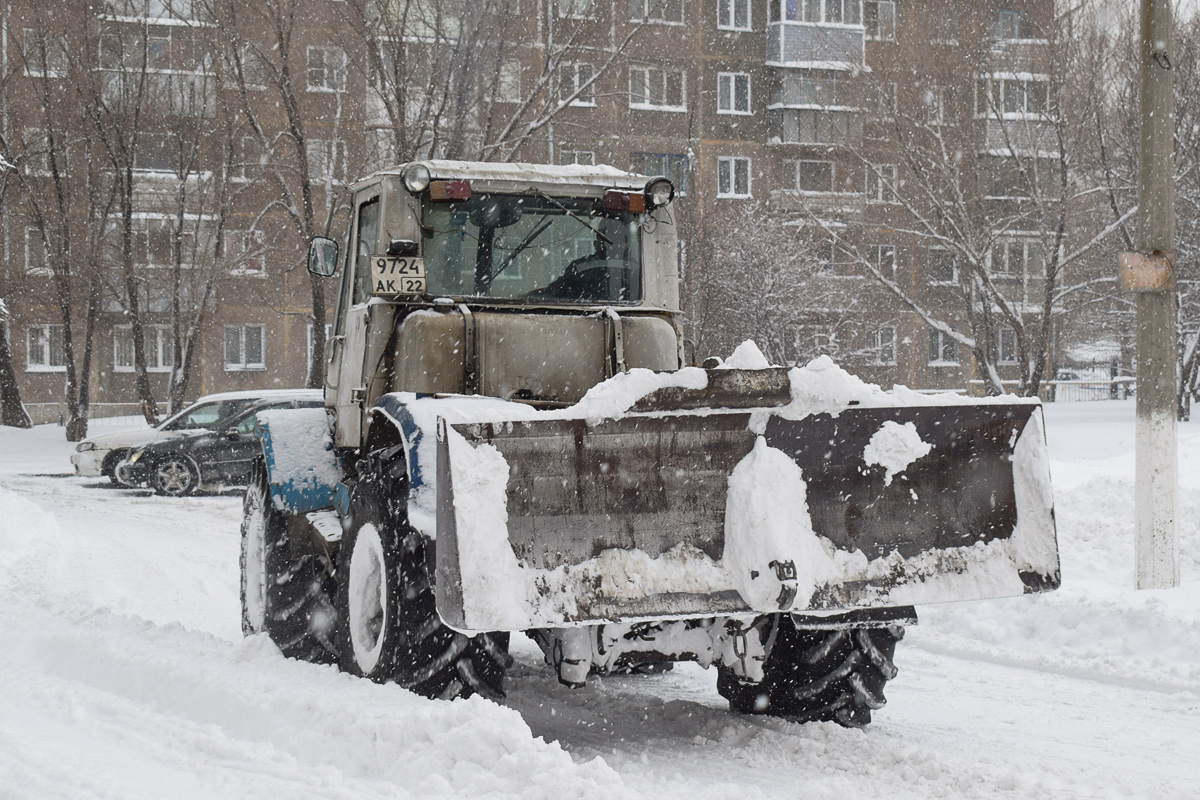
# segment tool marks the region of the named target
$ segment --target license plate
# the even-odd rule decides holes
[[[419,257],[403,257],[371,256],[372,294],[380,296],[422,294],[426,293],[426,279],[424,259]]]

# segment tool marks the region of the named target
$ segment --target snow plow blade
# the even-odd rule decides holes
[[[516,629],[577,623],[773,612],[832,612],[1007,596],[1052,590],[1059,584],[1058,558],[1041,407],[1028,401],[847,408],[790,419],[776,412],[788,398],[735,385],[746,373],[732,372],[723,382],[761,406],[742,411],[706,408],[694,391],[662,392],[635,407],[646,410],[603,421],[564,418],[502,423],[438,425],[438,606],[448,624],[466,630]]]

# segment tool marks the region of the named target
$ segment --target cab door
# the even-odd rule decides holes
[[[358,447],[361,442],[367,377],[364,361],[368,329],[369,271],[369,257],[378,246],[380,223],[380,199],[377,187],[373,193],[360,194],[356,206],[341,301],[343,310],[338,319],[339,328],[332,344],[337,351],[331,356],[337,363],[331,363],[330,378],[336,377],[336,385],[329,386],[336,414],[334,444],[340,447]]]

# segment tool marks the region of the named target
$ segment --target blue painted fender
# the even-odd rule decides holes
[[[295,515],[334,507],[335,492],[344,474],[334,453],[327,413],[324,408],[264,410],[256,415],[257,429],[264,456],[272,500],[278,510]]]

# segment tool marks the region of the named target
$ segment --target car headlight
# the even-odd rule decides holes
[[[134,464],[139,460],[142,455],[143,451],[139,450],[133,453],[128,459],[130,464]]]
[[[91,441],[84,441],[77,445],[76,452],[84,452],[93,450],[97,449],[95,443]]]
[[[431,174],[429,169],[426,165],[419,163],[414,163],[407,166],[402,173],[403,180],[406,188],[413,194],[418,194],[423,191],[429,186],[431,179]]]

